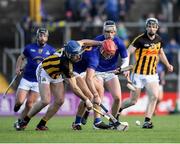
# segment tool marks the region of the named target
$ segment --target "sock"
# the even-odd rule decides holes
[[[76,124],[81,124],[81,121],[82,117],[80,116],[76,116],[75,123]]]
[[[123,109],[121,107],[119,110],[119,113],[121,113]]]
[[[29,122],[31,118],[27,116],[25,116],[24,121],[26,121],[26,123],[30,123]]]
[[[149,122],[151,119],[147,117],[146,116],[144,121],[146,122]]]
[[[117,114],[116,118],[119,122],[119,114]]]
[[[90,112],[89,111],[85,111],[85,112],[83,117],[86,121],[88,117]]]
[[[41,126],[45,126],[47,122],[46,120],[42,119],[41,120],[37,126],[37,127]]]
[[[101,122],[101,118],[95,118],[94,123],[95,124],[97,124]]]

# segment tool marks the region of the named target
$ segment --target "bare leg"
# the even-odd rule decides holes
[[[36,102],[39,95],[39,93],[32,91],[30,91],[27,99],[25,107],[20,116],[20,119],[23,119],[28,113],[34,104]]]

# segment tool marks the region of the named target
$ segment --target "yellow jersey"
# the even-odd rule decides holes
[[[135,53],[135,59],[136,61],[135,66],[133,70],[134,73],[146,75],[152,75],[156,73],[156,69],[158,61],[158,57],[160,49],[163,47],[163,43],[161,38],[160,36],[156,34],[154,39],[152,40],[150,40],[146,33],[143,33],[135,38],[131,44],[133,46],[136,48]]]
[[[64,53],[59,53],[55,52],[54,54],[46,58],[42,61],[42,67],[47,73],[51,78],[55,79],[59,78],[60,75],[67,77],[65,78],[69,78],[73,77],[73,65],[71,61],[66,57],[62,54]]]

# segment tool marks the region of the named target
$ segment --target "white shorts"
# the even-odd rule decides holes
[[[95,72],[96,77],[99,79],[103,79],[104,82],[106,82],[112,79],[117,77],[118,79],[118,76],[113,73],[101,72]]]
[[[80,73],[74,72],[73,73],[75,77],[77,77],[81,76],[79,77],[84,78],[86,76],[86,72],[83,72],[79,74]]]
[[[39,91],[38,82],[31,82],[23,78],[22,78],[18,87],[18,89],[21,89],[29,91],[32,90],[30,91],[34,91],[38,93],[39,93]]]
[[[41,66],[43,64],[40,63],[37,68],[36,71],[36,75],[38,83],[50,84],[51,83],[58,83],[63,81],[64,80],[60,74],[60,77],[57,79],[52,79],[47,73]]]
[[[143,88],[144,87],[149,83],[155,82],[159,83],[159,78],[158,74],[150,75],[135,74],[133,74],[131,75],[131,79],[132,81],[134,86],[138,88]]]

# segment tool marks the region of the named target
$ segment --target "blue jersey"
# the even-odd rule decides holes
[[[73,68],[74,66],[74,71],[78,73],[80,73],[85,72],[87,68],[91,68],[92,66],[91,65],[93,61],[94,58],[90,55],[94,54],[92,52],[92,50],[88,51],[86,51],[82,54],[82,58],[81,61],[80,61],[76,63],[74,63]]]
[[[120,54],[121,58],[125,58],[129,55],[127,55],[127,51],[125,46],[123,42],[119,37],[115,36],[113,40],[114,42],[117,47],[116,53],[115,54],[111,59],[105,60],[100,53],[100,50],[97,48],[94,49],[94,68],[96,71],[105,72],[107,71],[116,69],[118,64],[118,58]],[[104,41],[105,39],[104,35],[100,35],[96,37],[95,40],[100,41]]]
[[[37,44],[38,43],[32,43],[34,44],[30,44],[26,46],[23,52],[23,53],[25,56],[27,60],[27,63],[24,69],[24,73],[23,78],[27,79],[29,81],[33,82],[37,82],[36,75],[36,69],[39,63],[43,61],[42,60],[50,55],[51,55],[55,52],[55,48],[54,48],[47,44],[46,45],[42,47]]]
[[[74,64],[74,71],[78,73],[80,73],[86,71],[87,68],[91,68],[97,71],[104,72],[116,69],[118,64],[118,58],[120,53],[121,58],[126,58],[127,56],[127,51],[125,46],[122,40],[119,38],[115,36],[113,40],[117,47],[118,48],[115,54],[111,59],[105,60],[101,54],[100,51],[99,47],[95,47],[90,51],[85,51],[82,55],[82,60],[79,62]],[[106,40],[105,39],[104,35],[101,35],[97,37],[96,36],[95,40],[102,41]]]

